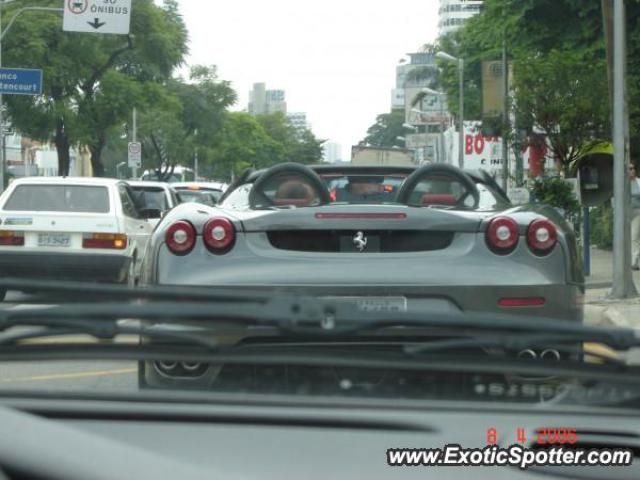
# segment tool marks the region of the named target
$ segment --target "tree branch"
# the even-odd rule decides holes
[[[88,79],[84,83],[80,88],[88,95],[92,94],[95,85],[98,81],[113,65],[118,58],[120,56],[127,51],[134,49],[131,35],[127,35],[127,45],[119,49],[114,51],[103,65],[94,70],[94,74]]]

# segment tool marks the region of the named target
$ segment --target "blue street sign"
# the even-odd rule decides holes
[[[43,75],[42,70],[36,69],[2,68],[0,68],[0,94],[17,95],[40,95],[42,92],[42,79]]]

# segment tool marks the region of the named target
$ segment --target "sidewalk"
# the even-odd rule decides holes
[[[635,298],[620,300],[608,299],[611,288],[612,274],[612,251],[591,248],[591,275],[586,278],[585,313],[585,323],[595,325],[629,327],[640,328],[640,296]],[[632,271],[636,287],[640,292],[640,271]]]

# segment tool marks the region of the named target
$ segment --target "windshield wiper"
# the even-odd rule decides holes
[[[168,286],[139,287],[134,288],[124,285],[101,283],[89,283],[65,281],[29,280],[5,277],[0,280],[0,289],[42,293],[65,294],[75,299],[88,297],[103,300],[121,301],[125,299],[192,301],[221,301],[262,303],[268,301],[272,295],[267,292],[255,291],[250,289],[203,287],[174,285]]]
[[[235,327],[250,326],[272,327],[283,334],[321,338],[374,333],[399,327],[411,327],[430,330],[451,330],[458,339],[434,341],[427,344],[408,347],[407,353],[416,354],[450,350],[467,347],[499,346],[512,349],[519,349],[552,343],[565,345],[580,342],[596,342],[623,351],[640,346],[640,332],[633,329],[593,327],[571,322],[542,318],[466,312],[436,312],[425,310],[415,310],[408,312],[362,312],[355,305],[310,297],[291,295],[268,295],[245,298],[242,290],[221,292],[208,292],[209,301],[185,302],[167,301],[159,302],[146,299],[141,302],[76,304],[14,310],[0,310],[0,332],[16,326],[60,327],[91,330],[99,327],[108,330],[110,325],[96,324],[98,320],[116,321],[122,319],[136,319],[160,323],[189,324],[207,330],[223,324]]]
[[[120,335],[131,335],[142,336],[165,342],[177,342],[205,348],[214,351],[218,345],[216,341],[210,338],[181,330],[171,329],[155,329],[144,326],[127,324],[112,320],[94,319],[90,321],[79,319],[41,318],[28,320],[13,320],[0,322],[0,350],[9,345],[14,345],[27,340],[38,340],[62,336],[87,335],[97,340],[113,340]],[[11,332],[11,327],[21,327],[17,332]],[[25,327],[34,327],[25,331]]]

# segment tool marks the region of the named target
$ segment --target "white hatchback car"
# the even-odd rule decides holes
[[[112,179],[32,177],[14,181],[0,197],[0,276],[24,279],[61,279],[79,281],[113,282],[134,284],[139,272],[139,268],[145,248],[153,228],[143,217],[144,212],[137,208],[127,182]],[[4,299],[6,292],[0,290],[0,300]]]

